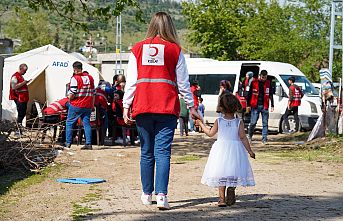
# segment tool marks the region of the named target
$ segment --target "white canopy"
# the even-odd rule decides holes
[[[100,79],[103,79],[98,69],[57,48],[52,45],[47,45],[42,47],[34,49],[18,55],[7,58],[5,60],[3,75],[3,86],[2,109],[2,119],[12,120],[16,119],[17,113],[15,103],[9,99],[10,81],[12,75],[19,69],[19,65],[23,63],[27,64],[28,68],[27,72],[24,76],[25,80],[32,79],[28,84],[30,97],[27,113],[31,113],[31,108],[33,100],[37,100],[40,102],[49,104],[54,101],[65,97],[66,91],[66,86],[72,76],[73,72],[72,64],[76,61],[82,62],[84,71],[88,71],[93,76],[96,86]]]

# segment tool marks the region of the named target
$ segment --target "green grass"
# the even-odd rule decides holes
[[[342,137],[336,138],[329,138],[322,142],[316,142],[299,146],[299,148],[290,150],[275,150],[263,152],[258,152],[259,158],[263,159],[264,158],[269,161],[281,160],[284,159],[286,160],[305,161],[330,162],[335,163],[343,163],[343,147],[342,143],[343,139]]]
[[[31,186],[41,183],[48,178],[53,178],[57,176],[63,168],[62,164],[57,164],[54,166],[49,166],[45,168],[38,173],[32,174],[34,173],[28,173],[10,172],[0,177],[0,216],[8,211],[6,208],[6,206],[15,204],[18,200],[28,194],[26,190]]]
[[[72,205],[73,208],[72,213],[72,217],[74,221],[79,221],[84,220],[85,217],[93,214],[94,212],[99,211],[101,210],[99,209],[92,208],[89,206],[84,204],[87,204],[98,200],[101,199],[102,195],[101,194],[102,190],[97,188],[97,186],[95,185],[91,185],[89,189],[89,190],[93,192],[87,194],[83,197],[81,198],[80,202],[73,202]]]
[[[192,161],[199,160],[200,158],[199,156],[195,155],[187,155],[179,157],[178,156],[175,160],[175,163],[178,164],[183,164],[187,162]]]
[[[73,210],[72,215],[73,221],[79,221],[84,220],[83,218],[88,215],[92,215],[94,211],[95,212],[101,210],[99,209],[94,209],[87,206],[80,205],[79,203],[73,203]]]
[[[301,141],[305,141],[307,140],[310,133],[311,132],[307,132],[303,133],[299,133],[288,135],[274,139],[273,138],[273,142],[288,142],[293,141],[291,142]]]
[[[49,177],[53,177],[61,171],[63,167],[61,164],[57,164],[54,166],[49,166],[45,168],[39,172],[34,174],[33,173],[29,173],[23,174],[25,173],[12,172],[0,177],[0,197],[5,194],[9,191],[18,192],[22,192],[27,188],[33,185],[38,184],[42,182],[47,178]]]

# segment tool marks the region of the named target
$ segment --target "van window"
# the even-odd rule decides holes
[[[201,89],[201,94],[218,95],[219,93],[219,85],[221,80],[229,80],[233,89],[235,85],[236,75],[234,74],[207,74],[205,75],[191,75],[190,74],[189,79],[191,83],[195,80],[197,80]]]
[[[289,85],[288,80],[291,76],[295,78],[295,84],[299,86],[302,90],[304,94],[311,95],[319,95],[319,94],[318,90],[312,85],[312,83],[304,76],[286,75],[280,75],[280,76],[287,86],[289,87]]]

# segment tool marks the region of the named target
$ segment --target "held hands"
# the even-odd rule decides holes
[[[191,115],[193,119],[198,120],[196,119],[201,119],[201,118],[197,111],[194,107],[191,107],[190,110]]]
[[[135,124],[134,123],[135,121],[129,118],[129,110],[128,108],[124,108],[123,114],[124,122],[129,125]]]
[[[195,125],[200,125],[200,127],[203,123],[200,119],[196,119],[195,123],[197,124]]]
[[[246,113],[250,113],[251,109],[251,107],[246,107]]]

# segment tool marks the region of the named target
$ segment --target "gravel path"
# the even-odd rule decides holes
[[[81,185],[63,184],[55,182],[56,176],[53,175],[42,183],[29,187],[23,196],[16,196],[16,192],[10,194],[18,199],[14,205],[5,205],[8,212],[1,220],[72,220],[73,203],[77,203],[94,209],[93,213],[82,218],[86,220],[130,220],[134,221],[147,220],[288,220],[343,220],[343,165],[317,162],[280,160],[270,159],[259,152],[259,148],[255,144],[256,160],[251,160],[257,186],[248,188],[237,188],[238,199],[236,204],[230,207],[220,208],[216,207],[217,197],[217,190],[201,185],[200,180],[210,147],[213,140],[205,138],[201,135],[194,135],[187,138],[175,137],[173,152],[169,190],[170,211],[158,211],[156,205],[146,206],[142,205],[139,198],[141,193],[139,170],[139,148],[112,146],[96,147],[91,151],[80,151],[79,147],[73,146],[73,151],[63,153],[57,160],[68,166],[56,177],[93,177],[104,178],[107,182],[96,185]],[[80,203],[83,197],[96,192],[101,196],[88,202]],[[181,157],[186,154],[194,154],[201,157],[198,159],[185,159]],[[269,146],[273,146],[272,141]]]

